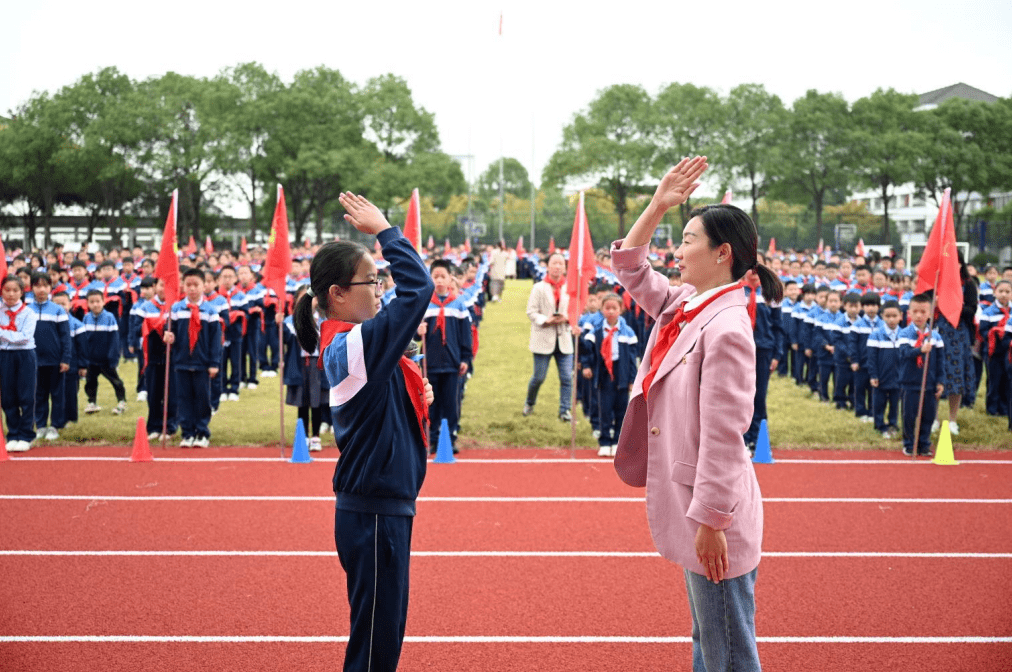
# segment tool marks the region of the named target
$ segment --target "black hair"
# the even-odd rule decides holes
[[[87,292],[86,299],[90,299],[93,296],[98,296],[104,299],[104,295],[103,292],[97,289],[92,289]]]
[[[371,253],[363,245],[350,241],[340,240],[324,244],[312,260],[310,270],[310,286],[319,306],[320,313],[326,315],[329,311],[329,290],[331,286],[347,287],[352,280],[362,259]],[[307,294],[298,301],[293,311],[293,321],[298,341],[303,350],[314,353],[319,343],[319,334],[312,308],[312,297]]]
[[[70,267],[72,269],[78,267],[85,268],[83,269],[87,270],[87,264],[83,260],[75,259],[71,262]]]
[[[855,274],[863,270],[864,271],[868,271],[870,274],[872,270],[870,266],[866,264],[862,264],[862,265],[857,266],[855,270]]]
[[[439,268],[443,268],[449,275],[453,275],[453,264],[449,260],[443,259],[437,259],[432,262],[429,269],[430,275],[435,269]]]
[[[814,284],[809,283],[805,283],[802,287],[802,294],[816,294],[816,288]]]
[[[226,270],[230,270],[237,275],[237,271],[235,267],[233,265],[229,264],[221,267],[218,271],[218,275],[219,277],[221,273]]]
[[[52,287],[52,283],[47,273],[43,272],[34,272],[31,277],[31,286],[34,287],[43,284]]]
[[[622,298],[616,293],[613,292],[606,295],[600,299],[600,304],[602,308],[607,301],[616,301],[619,303],[620,311],[623,312],[625,311],[625,306]]]
[[[59,290],[61,291],[54,292],[51,296],[50,298],[53,299],[61,297],[67,297],[69,300],[69,294],[68,292],[64,290]]]
[[[816,293],[828,292],[830,291],[830,287],[829,286],[824,284],[819,284],[816,289]]]
[[[843,296],[843,304],[855,304],[860,305],[861,301],[861,296],[857,293],[853,292],[849,292]]]
[[[881,305],[881,297],[877,293],[873,292],[867,292],[861,296],[861,305]]]
[[[994,289],[995,289],[1000,285],[1005,284],[1010,285],[1011,288],[1012,286],[1012,281],[1004,279],[999,279],[995,284],[993,288]]]
[[[839,269],[839,264],[835,263],[830,263],[826,265],[827,270],[828,269]]]
[[[100,270],[107,267],[111,268],[115,271],[115,266],[114,262],[106,260],[99,264],[98,269]]]
[[[882,306],[881,310],[883,312],[888,309],[893,308],[901,312],[902,311],[897,301],[891,300],[885,302]]]
[[[694,209],[690,214],[690,219],[699,216],[712,249],[726,243],[730,245],[732,260],[731,271],[733,280],[739,280],[750,270],[754,270],[759,278],[763,295],[767,301],[780,302],[783,297],[783,286],[779,278],[766,266],[757,262],[758,236],[756,227],[750,216],[738,207],[728,204],[716,204]]]
[[[188,277],[195,277],[200,278],[202,282],[205,280],[205,272],[200,268],[196,268],[190,267],[185,270],[182,274],[183,281]]]
[[[785,290],[788,286],[793,285],[797,285],[798,283],[794,280],[787,280],[784,284]]]
[[[15,282],[18,286],[19,290],[24,293],[25,289],[23,281],[15,274],[10,274],[5,277],[2,283],[0,283],[0,287],[6,286],[10,282]]]
[[[842,295],[840,291],[830,289],[827,294],[827,297],[834,294],[841,298],[842,300]]]
[[[921,293],[913,296],[910,300],[910,304],[917,303],[926,303],[930,304],[932,302],[932,298],[930,294],[926,293]]]
[[[141,279],[139,286],[142,288],[153,287],[157,284],[158,279],[153,276],[148,276]]]

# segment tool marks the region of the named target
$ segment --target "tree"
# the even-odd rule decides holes
[[[624,236],[628,197],[645,191],[643,184],[655,163],[656,145],[653,129],[655,119],[650,96],[641,86],[625,84],[610,87],[600,92],[584,112],[577,114],[571,123],[564,128],[562,145],[551,157],[544,171],[544,187],[560,187],[569,181],[592,180],[611,199],[618,218],[618,237]]]
[[[725,109],[721,116],[724,122],[719,138],[721,160],[717,166],[717,174],[723,176],[728,182],[745,181],[752,203],[752,218],[758,228],[760,224],[758,201],[768,193],[771,181],[776,174],[780,158],[780,146],[784,139],[789,115],[780,98],[767,92],[763,84],[743,84],[732,89],[723,104]]]
[[[504,158],[502,162],[502,194],[508,193],[520,198],[530,198],[532,185],[526,168],[516,158]],[[480,197],[489,200],[500,199],[500,161],[493,161],[478,179],[477,190]]]
[[[916,174],[915,169],[918,157],[923,156],[926,150],[925,138],[920,131],[922,115],[914,111],[919,102],[919,97],[914,94],[901,94],[892,89],[884,90],[880,88],[871,95],[855,102],[852,108],[854,124],[854,150],[860,157],[855,166],[858,179],[869,187],[878,189],[883,200],[885,210],[882,218],[881,239],[882,244],[891,244],[889,217],[890,189],[913,180]]]
[[[792,201],[800,203],[807,202],[814,211],[816,226],[815,239],[823,238],[823,209],[827,202],[843,202],[852,174],[852,162],[857,160],[850,146],[852,121],[847,103],[839,94],[825,93],[810,90],[794,102],[780,164],[782,179],[774,191]]]

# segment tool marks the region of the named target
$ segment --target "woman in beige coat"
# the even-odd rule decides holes
[[[531,322],[531,330],[529,347],[534,357],[534,371],[528,386],[527,398],[523,410],[523,415],[527,416],[533,411],[539,390],[546,377],[551,359],[555,359],[560,380],[559,419],[567,422],[572,419],[570,408],[571,402],[573,362],[573,335],[578,335],[579,329],[569,325],[567,316],[569,298],[566,289],[566,260],[561,254],[555,253],[549,258],[547,274],[544,279],[533,286],[527,305],[526,313]]]

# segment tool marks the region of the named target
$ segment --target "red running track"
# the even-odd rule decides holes
[[[49,462],[18,460],[0,466],[0,495],[304,495],[321,499],[295,502],[0,499],[0,550],[307,551],[323,554],[309,557],[0,555],[0,574],[17,578],[0,586],[0,669],[306,669],[333,669],[339,665],[348,624],[342,574],[333,552],[329,475],[334,464],[295,465],[254,462]],[[651,551],[642,502],[421,502],[416,523],[410,616],[402,670],[557,670],[690,669],[689,623],[680,569],[657,557],[448,557],[423,555],[442,551]],[[757,591],[760,650],[766,669],[998,670],[1012,655],[1008,642],[926,643],[920,638],[1009,638],[1012,632],[1010,573],[1012,558],[769,557],[762,560]],[[766,505],[766,551],[989,552],[1012,552],[1012,504],[771,502]],[[1008,465],[823,465],[782,463],[757,469],[766,497],[1012,498]],[[586,464],[467,464],[431,467],[423,496],[517,497],[534,496],[640,497],[643,493],[620,484],[607,464],[588,460]],[[321,637],[324,642],[255,643],[215,642],[11,642],[2,637],[98,636],[268,636]],[[584,643],[425,641],[420,637],[598,637]],[[657,642],[602,642],[601,637],[656,637]],[[837,637],[882,637],[881,642],[839,642]],[[796,643],[797,636],[829,638],[811,643]],[[52,449],[38,454],[69,455],[71,450]],[[167,451],[173,457],[194,455],[194,451]],[[843,453],[844,460],[869,454]]]

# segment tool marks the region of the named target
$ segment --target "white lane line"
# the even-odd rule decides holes
[[[67,557],[319,557],[336,558],[336,551],[306,551],[262,550],[242,551],[218,550],[9,550],[0,550],[0,556]],[[511,558],[662,558],[656,551],[418,551],[411,551],[412,557],[478,557]],[[953,559],[1012,559],[1012,553],[953,552],[789,552],[765,551],[763,558],[872,558]]]
[[[250,643],[321,643],[330,644],[348,642],[348,636],[220,636],[92,635],[59,636],[0,636],[0,643]],[[608,636],[407,636],[404,643],[454,643],[477,644],[527,643],[546,644],[572,643],[581,644],[615,643],[624,644],[691,644],[691,637]],[[760,636],[756,638],[759,643],[780,644],[978,644],[1012,643],[1012,637],[961,636]]]
[[[242,502],[334,502],[333,496],[236,495],[167,495],[163,496],[81,495],[0,495],[0,500],[21,501],[127,501],[135,502],[150,501],[219,501]],[[762,499],[763,503],[836,503],[915,504],[1012,504],[1012,499],[960,498],[889,498],[770,497]],[[469,497],[423,497],[418,497],[417,502],[428,503],[645,503],[644,497]]]
[[[555,464],[592,465],[613,464],[613,459],[581,458],[574,459],[566,458],[466,458],[458,458],[457,464]],[[893,459],[868,459],[776,458],[776,464],[864,465],[926,465],[933,464],[931,460]],[[162,457],[155,451],[155,462],[208,463],[228,462],[273,463],[288,463],[288,460],[275,457],[206,457],[193,458]],[[18,462],[91,462],[129,462],[129,457],[95,456],[11,456],[11,461]],[[960,458],[960,464],[989,465],[1012,465],[1012,459],[986,459]],[[313,462],[335,464],[338,458],[314,457]]]

